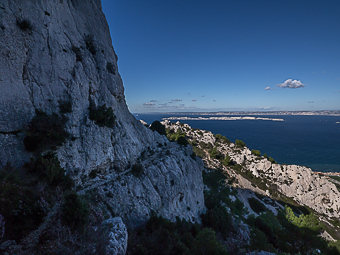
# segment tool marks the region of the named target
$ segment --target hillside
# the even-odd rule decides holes
[[[235,145],[225,138],[178,123],[165,122],[165,127],[159,123],[147,127],[135,119],[128,109],[125,100],[123,83],[118,70],[118,57],[113,49],[108,26],[99,0],[5,0],[0,2],[0,162],[0,254],[10,255],[69,254],[94,254],[98,255],[125,254],[247,254],[337,254],[335,240],[339,240],[339,194],[336,181],[314,174],[307,168],[296,166],[280,166],[271,159],[252,153],[240,142]]]

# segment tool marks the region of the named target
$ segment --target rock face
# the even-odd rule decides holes
[[[66,129],[72,139],[68,139],[56,152],[61,165],[73,178],[77,184],[79,193],[93,191],[100,195],[102,199],[113,214],[121,216],[127,225],[134,226],[144,222],[149,216],[152,210],[167,218],[174,220],[176,216],[195,221],[204,210],[203,186],[202,175],[203,163],[186,156],[190,154],[190,149],[168,142],[166,138],[146,128],[130,114],[125,102],[123,84],[117,68],[117,57],[113,49],[107,22],[102,12],[100,0],[26,0],[5,0],[0,3],[0,140],[0,168],[7,164],[19,167],[32,156],[24,147],[23,142],[28,124],[38,111],[60,114],[61,105],[66,102],[72,106],[72,110],[64,115],[67,117]],[[89,105],[111,107],[115,116],[115,125],[111,127],[101,126],[89,118]],[[133,173],[137,165],[140,169],[138,176]]]
[[[231,167],[222,166],[218,160],[212,158],[208,154],[203,157],[205,162],[208,167],[217,168],[224,168],[230,175],[235,177],[238,181],[237,186],[243,188],[253,190],[263,195],[273,196],[273,190],[295,200],[298,204],[308,206],[320,214],[336,218],[340,218],[340,192],[334,183],[327,177],[315,173],[309,168],[304,166],[290,165],[282,165],[273,163],[265,157],[253,155],[247,147],[239,148],[233,143],[217,141],[216,137],[210,132],[202,130],[194,130],[188,124],[175,123],[171,123],[167,120],[162,123],[168,128],[176,132],[178,130],[185,133],[190,141],[195,141],[198,147],[202,149],[201,144],[210,144],[211,148],[215,147],[217,151],[224,155],[229,155],[231,160],[240,166],[240,170],[238,171]],[[252,176],[251,181],[247,180],[246,176]],[[261,187],[258,183],[264,184]],[[253,177],[257,178],[256,181]]]
[[[126,227],[119,216],[114,218],[106,220],[103,224],[109,228],[109,239],[108,244],[106,248],[106,254],[109,255],[123,255],[126,253],[128,240],[128,235]]]

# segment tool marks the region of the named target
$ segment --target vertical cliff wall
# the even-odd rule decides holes
[[[78,192],[94,191],[101,197],[112,213],[123,217],[124,221],[132,226],[145,220],[153,210],[168,218],[173,219],[178,216],[195,221],[204,209],[202,173],[202,163],[189,157],[191,150],[170,142],[163,136],[144,127],[129,112],[125,101],[122,80],[118,72],[117,57],[113,48],[107,23],[102,11],[100,0],[2,0],[0,6],[0,167],[10,164],[19,167],[34,155],[25,148],[23,141],[32,118],[39,112],[61,116],[63,104],[67,104],[71,110],[63,114],[67,120],[65,124],[69,137],[56,151],[61,165],[76,180]],[[115,120],[114,125],[110,127],[102,125],[90,118],[89,108],[99,109],[103,106],[113,109]],[[137,164],[142,170],[138,177],[132,173]]]

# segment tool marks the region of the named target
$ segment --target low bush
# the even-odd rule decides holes
[[[251,153],[254,155],[259,157],[260,155],[261,157],[261,152],[258,150],[251,150]]]
[[[242,140],[236,139],[235,142],[236,147],[242,148],[246,146],[246,145]]]
[[[25,19],[17,19],[16,24],[22,31],[32,31],[33,28],[31,22],[29,20]]]
[[[322,227],[322,225],[318,218],[315,214],[311,213],[306,215],[304,214],[302,214],[298,216],[295,215],[293,211],[289,206],[285,206],[285,216],[287,220],[296,226],[300,228],[307,228],[311,230],[316,231],[320,230]]]
[[[304,227],[307,225],[301,225],[299,227],[287,220],[286,212],[279,212],[276,217],[272,212],[265,212],[256,218],[253,216],[248,217],[247,222],[250,227],[251,225],[252,235],[250,247],[253,249],[264,250],[278,253],[299,254],[339,254],[335,247],[329,247],[326,241],[319,237],[320,232],[313,230],[314,228]],[[315,253],[317,249],[321,251],[321,253]],[[292,216],[292,211],[290,211],[288,215]],[[314,224],[318,225],[315,221]]]
[[[141,177],[144,172],[144,167],[139,163],[137,163],[133,165],[131,169],[131,173],[136,177]]]
[[[216,140],[216,142],[218,142],[230,144],[230,140],[224,136],[220,134],[216,134],[215,136]]]
[[[72,180],[69,175],[66,175],[65,171],[60,165],[59,161],[55,155],[50,153],[39,157],[35,160],[30,161],[32,162],[26,164],[25,166],[29,173],[33,174],[41,180],[45,181],[48,185],[53,186],[60,186],[67,190],[72,188],[74,184]]]
[[[81,197],[74,192],[71,192],[65,195],[63,204],[62,209],[62,219],[64,224],[74,229],[80,230],[84,228],[84,227],[88,221],[89,211],[88,203],[86,202],[84,198]]]
[[[232,217],[228,213],[225,207],[224,207],[220,205],[217,205],[212,208],[207,210],[206,214],[205,214],[201,216],[203,225],[206,227],[214,229],[217,232],[221,234],[225,239],[229,233],[233,231],[232,222]]]
[[[220,160],[223,159],[223,154],[220,154],[222,153],[218,151],[216,147],[215,147],[211,150],[210,151],[210,156],[211,158]]]
[[[248,202],[251,208],[255,213],[259,214],[259,213],[267,211],[267,210],[266,206],[255,198],[254,199],[253,197],[248,199]]]
[[[197,156],[201,158],[204,158],[205,156],[205,152],[201,149],[197,147],[193,147],[193,150],[196,155]]]
[[[179,136],[177,139],[177,143],[180,145],[186,146],[188,143],[187,138],[186,140],[185,136]]]
[[[22,171],[7,166],[0,170],[0,214],[4,217],[5,227],[4,240],[14,240],[18,241],[27,234],[38,226],[42,221],[45,215],[44,211],[39,202],[40,194],[36,187],[31,182],[30,178]]]
[[[107,71],[112,74],[115,75],[116,73],[114,64],[110,62],[107,62],[106,67]]]
[[[223,161],[222,162],[223,165],[225,166],[229,166],[231,163],[231,159],[229,155],[225,155],[225,157]]]
[[[276,164],[277,162],[271,157],[270,157],[265,153],[263,156],[268,159],[271,163]]]
[[[158,255],[183,254],[204,255],[202,254],[221,255],[227,254],[225,250],[216,238],[215,232],[211,229],[203,228],[200,225],[187,222],[179,219],[174,223],[160,217],[152,216],[148,221],[145,226],[129,231],[129,238],[127,254],[149,255],[158,254]]]
[[[160,121],[156,121],[158,120],[154,121],[150,126],[150,129],[154,131],[158,131],[157,132],[162,135],[166,135],[166,131],[165,126],[160,123]]]
[[[50,115],[40,111],[37,111],[35,117],[31,121],[26,131],[26,135],[24,139],[24,144],[27,151],[33,152],[37,151],[39,152],[51,149],[55,149],[55,147],[62,145],[64,141],[68,138],[68,134],[65,130],[66,119],[61,117],[54,113]]]
[[[103,106],[95,107],[93,103],[91,103],[89,109],[89,118],[95,122],[98,126],[102,127],[107,126],[105,127],[113,128],[114,127],[116,118],[111,107],[106,107],[105,103]]]
[[[173,132],[173,130],[168,129],[167,131],[166,129],[167,137],[170,141],[177,141],[178,144],[183,145],[187,145],[189,143],[186,138],[186,134],[179,129],[175,132]],[[179,140],[181,141],[178,141]]]
[[[85,40],[86,47],[88,51],[91,51],[89,52],[93,55],[95,55],[97,51],[94,43],[93,35],[86,35],[84,40]]]

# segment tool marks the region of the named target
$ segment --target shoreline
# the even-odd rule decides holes
[[[281,122],[285,121],[284,119],[276,118],[265,118],[261,117],[243,116],[224,117],[190,117],[184,116],[186,117],[172,117],[162,118],[162,120],[199,120],[203,121],[214,120],[231,121],[238,120],[253,120],[272,121],[276,121]]]

